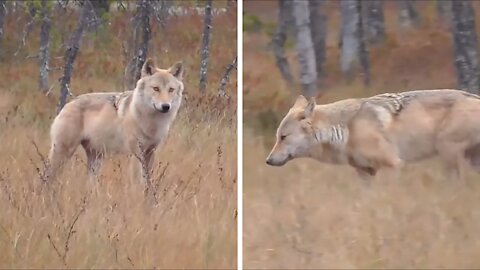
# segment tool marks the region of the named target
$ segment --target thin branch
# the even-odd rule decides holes
[[[17,55],[25,46],[27,37],[32,30],[33,26],[33,24],[35,21],[36,9],[29,4],[28,4],[30,7],[30,18],[23,30],[23,33],[20,45],[19,46],[19,47],[14,54],[14,56],[18,56]]]
[[[67,266],[67,264],[65,260],[64,260],[62,255],[60,253],[58,249],[53,241],[51,236],[49,235],[51,234],[47,234],[47,237],[49,240],[57,255],[60,259],[64,265],[65,266]]]
[[[237,57],[236,55],[232,63],[228,65],[227,65],[225,73],[221,80],[220,86],[218,91],[218,95],[223,97],[227,96],[226,94],[225,87],[229,80],[229,77],[232,70],[237,68]]]

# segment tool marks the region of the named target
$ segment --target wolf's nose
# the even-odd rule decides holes
[[[272,165],[272,159],[271,158],[267,158],[266,160],[266,164],[271,165]]]
[[[162,112],[168,112],[170,108],[170,105],[168,104],[162,104],[161,106]]]

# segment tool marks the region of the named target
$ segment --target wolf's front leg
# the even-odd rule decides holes
[[[151,181],[153,169],[154,157],[154,148],[147,150],[144,154],[144,164],[142,164],[142,174],[143,180],[147,188],[151,188]]]
[[[152,173],[154,158],[154,148],[150,148],[149,150],[145,151],[139,151],[133,155],[131,162],[131,168],[132,176],[135,180],[140,178],[142,182],[145,186],[145,191],[151,187],[151,181]]]

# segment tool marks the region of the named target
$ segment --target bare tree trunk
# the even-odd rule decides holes
[[[202,42],[201,55],[200,79],[199,87],[201,94],[206,94],[207,74],[208,64],[209,50],[210,34],[212,26],[212,0],[206,0],[204,23],[204,25]]]
[[[154,11],[154,15],[156,19],[160,24],[161,28],[165,28],[166,26],[167,19],[169,15],[169,10],[171,7],[173,1],[171,0],[157,0],[155,1],[151,1],[151,7],[152,5]]]
[[[4,24],[6,17],[7,13],[6,6],[6,0],[0,0],[0,56],[4,55],[3,54],[3,50],[2,47],[4,31]]]
[[[279,69],[282,76],[291,87],[294,82],[293,77],[291,73],[288,61],[284,54],[284,47],[287,37],[287,29],[291,22],[292,15],[291,14],[292,2],[285,0],[278,0],[279,8],[277,30],[273,36],[272,43],[272,47],[273,51],[276,61],[277,66]]]
[[[310,26],[311,32],[314,48],[316,67],[317,77],[317,83],[319,87],[321,87],[322,77],[324,73],[323,71],[323,67],[326,57],[326,46],[327,26],[326,28],[327,21],[327,17],[324,10],[323,11],[324,2],[315,0],[309,0],[310,20]]]
[[[295,21],[296,31],[296,46],[300,68],[300,78],[302,85],[302,94],[307,97],[312,97],[316,95],[317,85],[316,83],[317,79],[317,72],[315,60],[315,55],[310,26],[310,19],[309,2],[301,0],[294,0],[293,5],[293,16]]]
[[[49,50],[50,30],[51,26],[50,11],[48,7],[48,3],[47,0],[41,0],[41,8],[40,12],[41,20],[40,41],[39,56],[39,89],[43,92],[48,92],[48,70]]]
[[[454,47],[454,61],[456,69],[458,81],[458,87],[472,93],[479,94],[480,80],[480,74],[478,52],[478,46],[475,25],[475,16],[471,1],[463,1],[457,0],[452,2],[452,32]]]
[[[134,57],[129,65],[130,67],[127,73],[127,85],[128,89],[134,89],[138,80],[140,79],[141,75],[141,70],[146,60],[148,52],[148,45],[151,37],[150,20],[150,11],[151,9],[149,0],[139,0],[137,3],[137,12],[135,16],[134,37]]]
[[[406,27],[410,27],[418,25],[420,18],[415,6],[415,2],[417,1],[407,0],[397,0],[400,9],[399,14],[399,22],[401,26]]]
[[[231,71],[237,67],[237,57],[235,57],[232,63],[227,66],[225,72],[224,76],[222,78],[219,89],[218,94],[220,96],[227,96],[226,94],[225,87],[229,80],[229,78]]]
[[[373,44],[381,42],[385,40],[385,34],[384,11],[384,0],[368,0],[366,1],[362,1],[361,3],[363,7],[362,10],[363,10],[362,15],[364,19],[363,25],[364,24],[363,30],[365,31],[365,35],[368,41],[368,43]]]
[[[88,24],[87,29],[88,27],[88,31],[96,31],[101,24],[103,23],[102,18],[104,13],[109,12],[110,8],[110,5],[108,0],[93,0],[95,1],[91,1],[92,7],[92,9],[89,15]]]
[[[365,19],[365,12],[364,8],[365,2],[362,3],[362,0],[357,0],[357,12],[359,15],[357,30],[359,43],[359,58],[360,64],[363,70],[364,86],[369,86],[371,77],[370,72],[369,55],[368,48],[366,42],[367,38],[364,31],[366,28],[364,24],[365,22],[364,17]]]
[[[359,54],[359,50],[360,46],[358,36],[360,15],[358,12],[358,4],[357,0],[345,0],[340,2],[342,24],[341,29],[341,70],[348,80],[350,80],[353,78],[353,74],[354,66],[357,60]]]
[[[135,83],[139,80],[141,76],[141,70],[146,60],[148,52],[148,44],[151,37],[150,36],[151,32],[150,27],[150,23],[149,19],[150,15],[150,8],[148,0],[141,0],[139,7],[138,6],[140,17],[140,26],[143,31],[143,33],[139,49],[136,58],[136,62]]]
[[[64,58],[65,60],[64,73],[61,79],[60,92],[60,98],[59,103],[57,109],[57,115],[66,104],[67,96],[71,93],[69,89],[70,82],[73,71],[73,65],[79,48],[82,35],[86,27],[87,27],[89,14],[91,11],[92,6],[89,0],[85,0],[83,4],[82,12],[79,19],[77,27],[72,35],[66,50]]]

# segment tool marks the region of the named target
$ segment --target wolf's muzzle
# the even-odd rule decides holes
[[[168,104],[162,104],[161,107],[161,111],[164,112],[168,112],[170,109],[170,105]]]
[[[270,165],[271,166],[282,166],[287,162],[293,158],[292,155],[289,154],[286,159],[280,160],[278,158],[276,159],[271,156],[268,156],[266,160],[266,164]]]
[[[170,104],[166,103],[163,103],[160,107],[159,109],[156,104],[153,104],[155,109],[160,112],[165,113],[167,113],[170,109],[170,107],[171,109]]]

